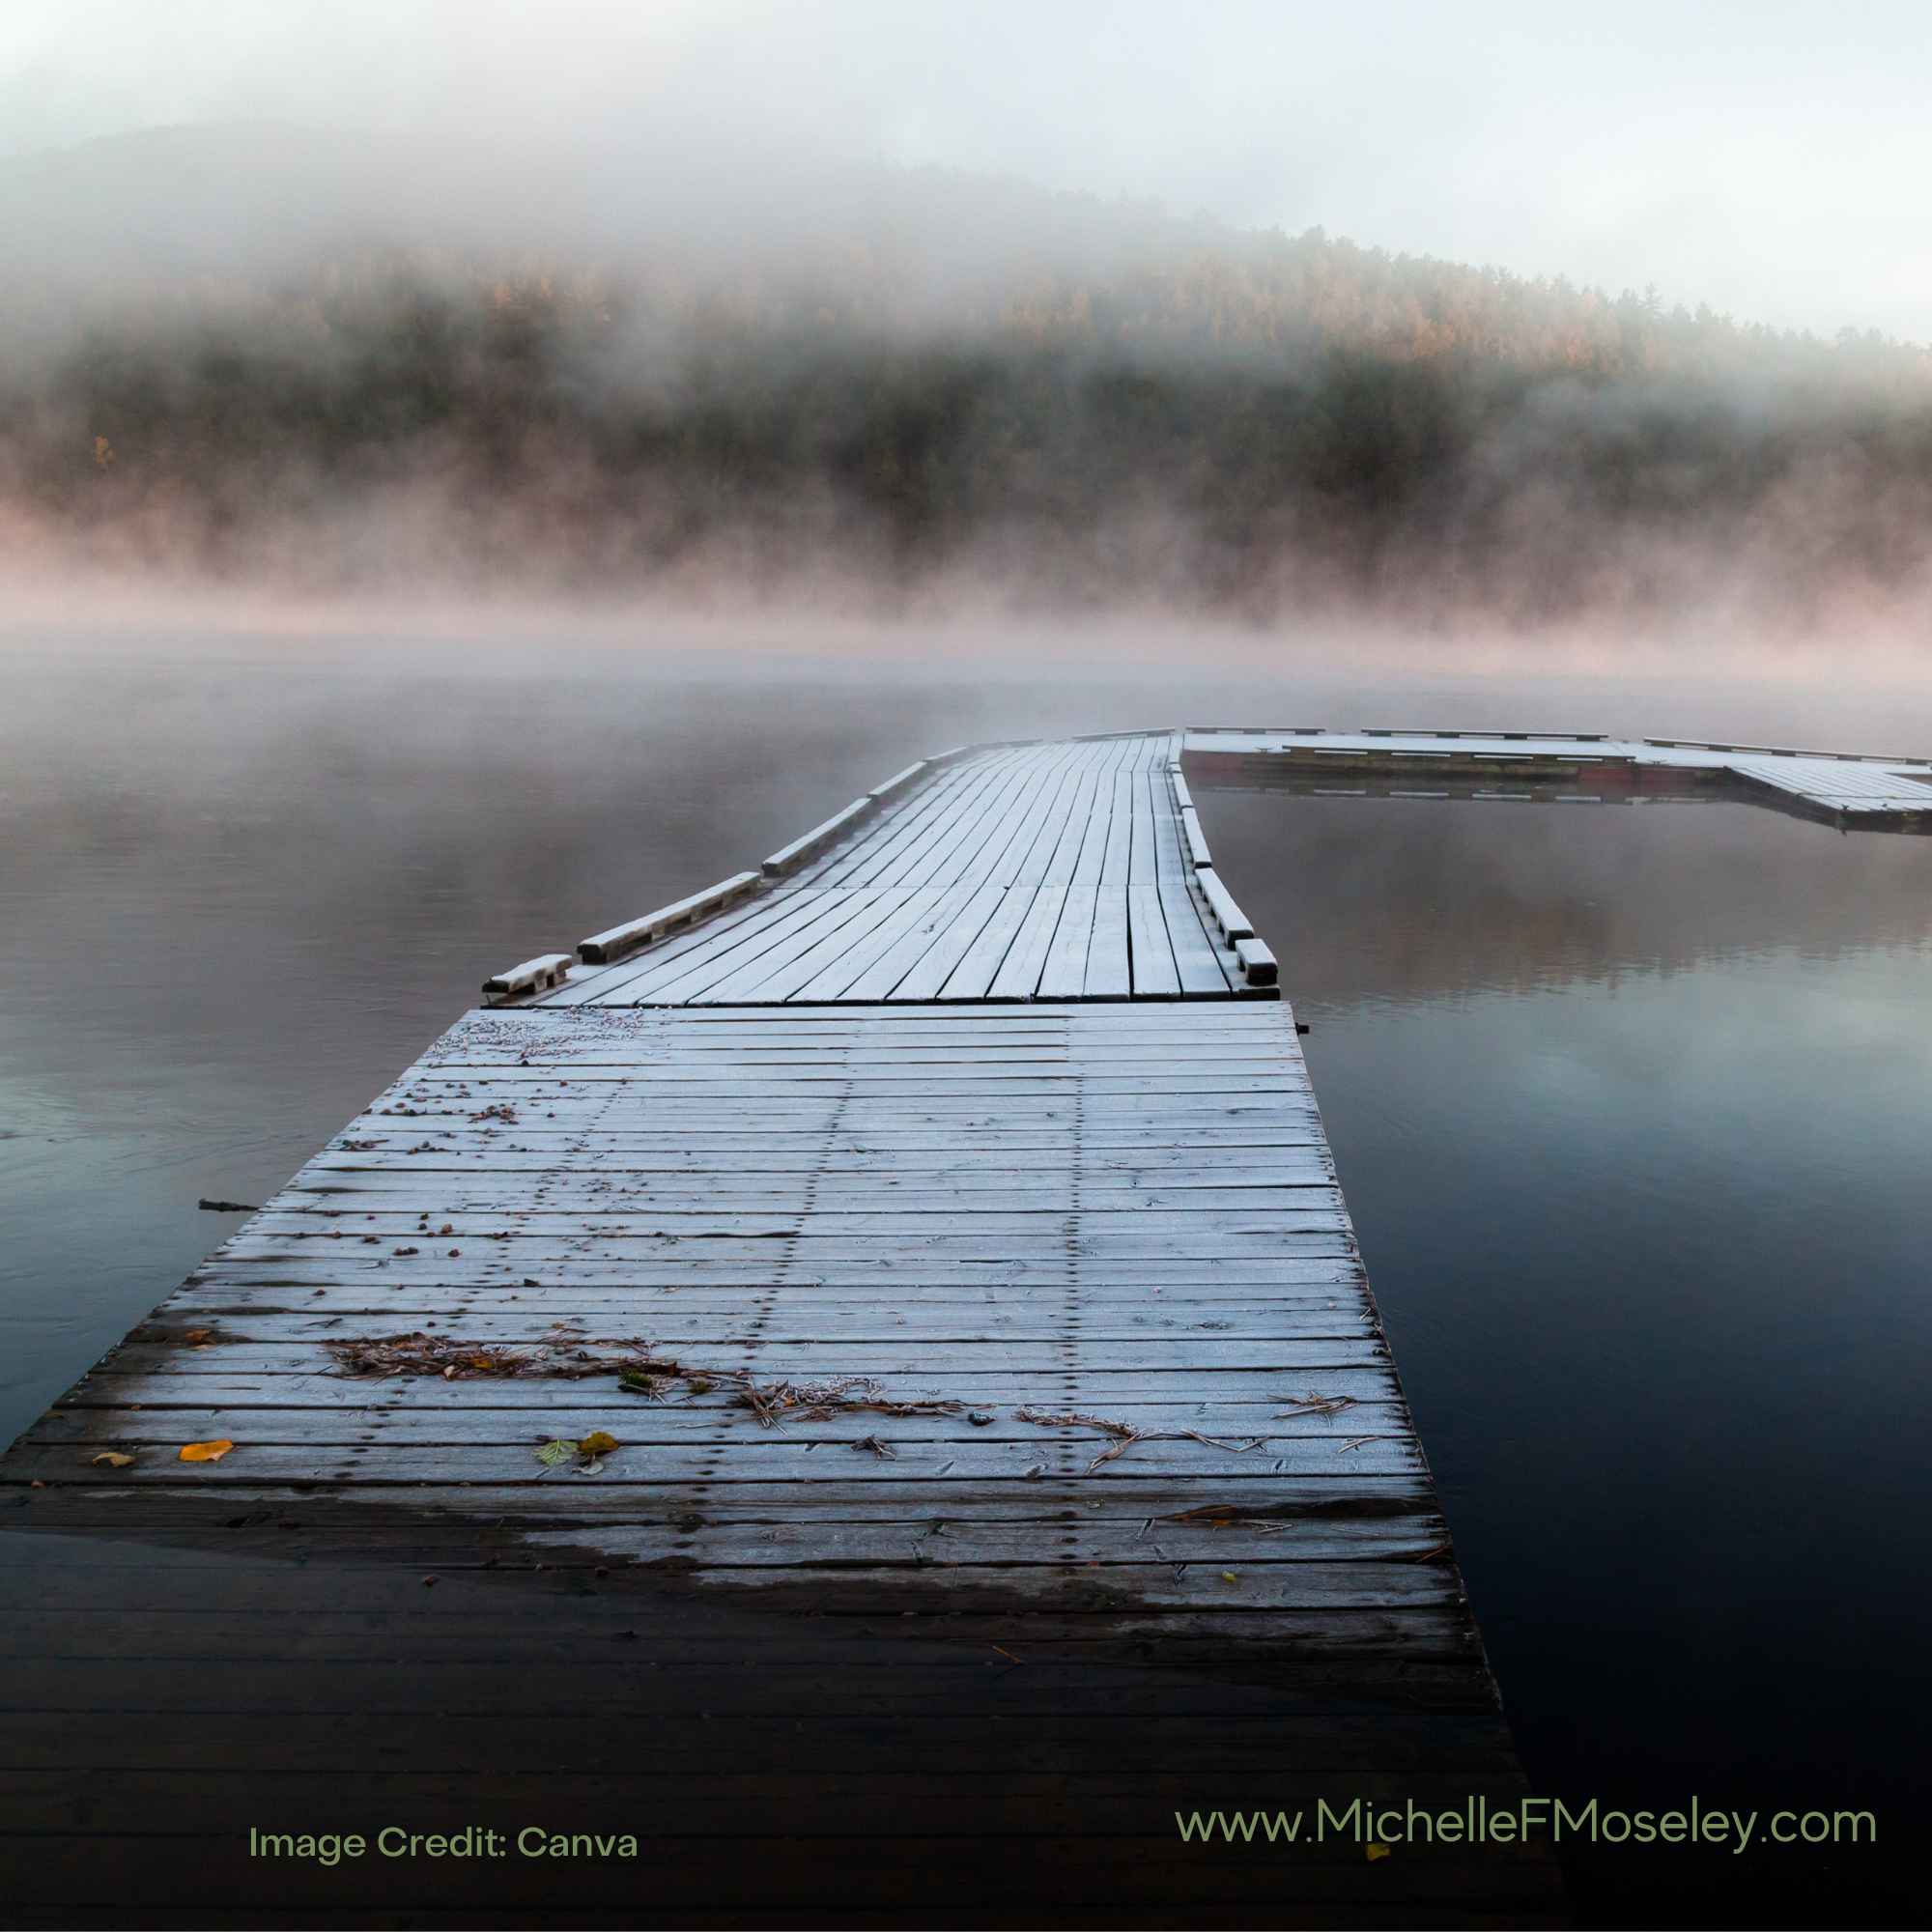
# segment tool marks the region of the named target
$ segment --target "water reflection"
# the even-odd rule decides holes
[[[1932,935],[1932,846],[1917,838],[1843,835],[1711,790],[1689,803],[1529,805],[1497,801],[1318,797],[1213,787],[1207,780],[1192,782],[1222,876],[1237,882],[1243,905],[1284,960],[1283,978],[1297,1005],[1417,998],[1485,987],[1515,989],[1677,971],[1708,961],[1772,953],[1834,957],[1874,949],[1921,948]]]
[[[1873,1804],[1901,1835],[1918,1785],[1918,1742],[1932,1718],[1932,1673],[1915,1631],[1932,1557],[1932,1429],[1917,1388],[1932,1344],[1923,1258],[1932,1248],[1932,849],[1921,840],[1850,838],[1735,803],[1698,810],[1443,805],[1213,791],[1192,786],[1219,863],[1282,959],[1349,1201],[1528,1770],[1547,1789],[1654,1804],[1693,1791],[1755,1802]],[[1767,1897],[1708,1865],[1665,1869],[1608,1853],[1583,1861],[1585,1912],[1608,1922],[1656,1917],[1667,1897],[1685,1923],[1816,1917],[1826,1893]],[[1835,1864],[1828,1909],[1854,1920],[1899,1911],[1901,1871],[1868,1858]]]

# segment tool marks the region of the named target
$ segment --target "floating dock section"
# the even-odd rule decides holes
[[[1445,781],[1464,797],[1642,802],[1671,798],[1739,799],[1848,830],[1932,833],[1932,761],[1691,741],[1564,733],[1394,730],[1337,731],[1313,726],[1264,730],[1195,727],[1184,733],[1184,749],[1206,778],[1226,783],[1241,780],[1321,794],[1446,797]]]

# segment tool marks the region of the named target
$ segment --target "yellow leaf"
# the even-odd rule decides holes
[[[218,1461],[233,1449],[235,1443],[228,1439],[217,1439],[187,1444],[179,1451],[180,1461],[194,1463]]]
[[[583,1437],[578,1444],[579,1454],[587,1459],[607,1454],[619,1446],[618,1441],[607,1432],[595,1431]]]
[[[1389,1856],[1391,1849],[1388,1845],[1379,1841],[1369,1841],[1365,1848],[1367,1861],[1375,1861]]]
[[[106,1466],[114,1468],[124,1468],[132,1464],[136,1459],[133,1455],[120,1452],[103,1452],[95,1456],[91,1460],[94,1466]]]
[[[1225,1571],[1221,1573],[1221,1581],[1232,1584],[1237,1581],[1236,1572]]]

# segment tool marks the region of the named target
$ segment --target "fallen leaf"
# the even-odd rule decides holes
[[[620,1446],[616,1438],[605,1431],[598,1430],[586,1435],[577,1445],[579,1453],[587,1459],[607,1454]]]
[[[131,1454],[117,1452],[103,1452],[95,1456],[91,1460],[93,1466],[107,1466],[113,1468],[124,1468],[134,1463],[136,1457]]]
[[[1365,1847],[1368,1861],[1375,1861],[1389,1856],[1391,1849],[1388,1845],[1379,1841],[1369,1841]]]
[[[533,1452],[538,1462],[548,1467],[554,1467],[567,1461],[578,1452],[579,1444],[571,1440],[557,1438],[547,1442]]]
[[[191,1463],[217,1462],[236,1446],[231,1440],[225,1438],[191,1443],[183,1447],[179,1453],[179,1460]]]
[[[188,1345],[198,1348],[208,1346],[212,1335],[212,1330],[207,1327],[196,1327],[185,1331],[183,1338]]]
[[[1237,1581],[1237,1574],[1231,1571],[1223,1571],[1220,1577],[1224,1582],[1232,1584]]]

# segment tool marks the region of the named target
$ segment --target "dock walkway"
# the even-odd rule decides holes
[[[1406,1844],[1384,1858],[1366,1824],[1304,1847],[1182,1844],[1175,1811],[1315,1806],[1512,1804],[1524,1790],[1431,1481],[1376,1314],[1274,961],[1214,872],[1170,733],[954,753],[905,772],[752,872],[511,972],[0,1460],[8,1545],[4,1879],[28,1919],[213,1923],[302,1909],[333,1922],[931,1923],[1551,1923],[1561,1907],[1542,1847]],[[265,1865],[243,1834],[466,1825],[641,1833],[644,1859]]]
[[[840,837],[825,850],[812,833],[764,863],[759,893],[639,954],[575,975],[570,984],[541,997],[546,1006],[813,1004],[1223,998],[1249,989],[1250,976],[1202,891],[1195,852],[1207,853],[1179,771],[1179,742],[1164,734],[978,750],[917,768],[827,822]]]

